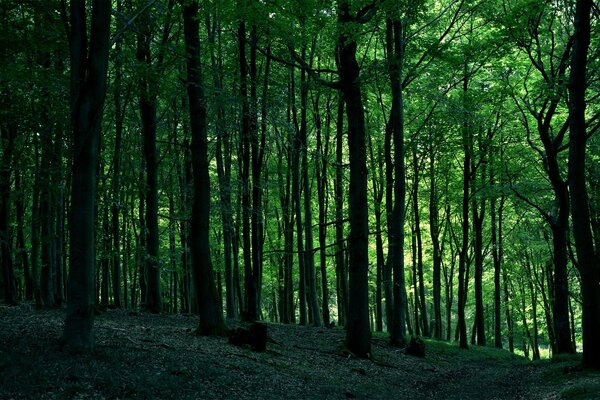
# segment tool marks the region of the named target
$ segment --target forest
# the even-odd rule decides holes
[[[95,349],[95,319],[104,312],[119,310],[164,315],[194,315],[197,335],[222,336],[243,320],[344,330],[343,348],[359,360],[371,358],[378,339],[400,349],[417,337],[453,342],[460,348],[496,347],[535,360],[580,353],[583,368],[600,371],[600,3],[588,0],[0,0],[0,239],[2,307],[30,304],[38,311],[62,309],[64,325],[57,334],[66,350],[89,352]]]

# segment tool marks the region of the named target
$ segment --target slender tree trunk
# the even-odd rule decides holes
[[[513,324],[510,301],[509,286],[509,281],[508,272],[505,267],[502,269],[504,292],[504,299],[505,315],[507,327],[507,335],[509,347],[509,351],[514,354],[514,331]]]
[[[121,246],[119,216],[120,210],[121,186],[120,175],[122,138],[125,114],[125,106],[122,101],[122,82],[123,78],[122,65],[122,36],[119,36],[115,43],[115,58],[114,65],[115,73],[113,98],[115,110],[115,139],[112,164],[113,170],[112,188],[111,189],[113,197],[111,211],[112,243],[112,285],[114,305],[117,307],[122,307],[121,296]],[[122,0],[117,0],[116,5],[117,16],[122,14]]]
[[[345,237],[344,232],[344,178],[343,155],[344,129],[344,99],[341,95],[338,102],[336,129],[336,171],[334,185],[335,204],[336,216],[336,273],[338,308],[338,325],[346,327],[348,311],[348,289],[346,277]]]
[[[392,96],[392,114],[390,120],[392,127],[392,139],[394,146],[394,162],[393,203],[392,212],[388,219],[389,248],[388,257],[391,261],[393,274],[393,318],[390,333],[390,342],[394,345],[403,346],[406,342],[405,336],[406,318],[405,312],[406,306],[406,295],[404,271],[404,232],[406,187],[405,180],[404,137],[404,109],[402,83],[404,56],[404,30],[403,23],[398,20],[387,20],[387,41],[388,51],[390,55],[389,68]]]
[[[86,28],[86,5],[84,0],[72,0],[70,10],[71,100],[71,117],[73,133],[73,159],[70,219],[70,251],[69,292],[64,329],[64,339],[67,347],[74,350],[92,350],[94,346],[93,330],[94,314],[94,279],[95,273],[94,250],[94,209],[96,186],[96,170],[98,163],[98,152],[101,127],[102,110],[106,91],[111,12],[111,2],[97,0],[92,3],[89,46]]]
[[[432,142],[430,147],[429,164],[430,191],[429,204],[429,218],[430,234],[432,242],[433,279],[434,326],[433,338],[442,339],[442,325],[441,302],[441,270],[442,258],[440,244],[439,205],[436,183],[436,173],[435,160],[436,154]]]
[[[476,180],[477,170],[472,166],[471,171],[473,180],[472,185],[472,201],[473,226],[474,236],[474,248],[475,274],[474,278],[475,294],[475,325],[477,340],[477,345],[482,346],[486,345],[485,321],[483,297],[483,263],[484,259],[483,236],[483,226],[485,214],[485,199],[478,200],[476,194],[477,187]],[[480,175],[485,176],[485,169]]]
[[[490,201],[491,233],[491,240],[494,271],[494,344],[496,348],[502,348],[501,310],[502,306],[501,297],[502,292],[501,285],[501,276],[503,256],[502,238],[503,218],[503,211],[505,198],[502,195],[498,209],[496,206],[496,198],[492,197]],[[492,187],[495,185],[494,170],[490,175],[490,184]]]
[[[326,109],[327,111],[325,129],[325,138],[322,137],[323,133],[322,131],[319,98],[318,96],[314,103],[314,114],[315,126],[317,133],[317,153],[319,157],[316,168],[319,211],[319,229],[318,233],[319,241],[319,262],[321,279],[322,299],[322,317],[324,326],[330,326],[329,293],[327,274],[327,259],[326,251],[327,229],[328,198],[327,177],[327,160],[329,156],[330,123],[331,117],[330,103],[328,98]]]
[[[15,208],[17,228],[17,244],[19,260],[19,263],[22,267],[24,277],[25,291],[25,300],[32,300],[34,291],[33,288],[33,276],[28,256],[25,237],[25,209],[23,197],[23,185],[21,176],[21,172],[17,170],[15,173],[15,191],[17,195],[15,202]]]
[[[304,238],[305,250],[304,254],[305,276],[306,286],[308,290],[307,298],[310,314],[310,321],[313,326],[321,326],[321,320],[316,291],[316,283],[313,245],[311,184],[309,179],[308,168],[307,122],[308,92],[308,84],[306,75],[306,71],[302,68],[301,73],[301,96],[300,119],[299,144],[301,152],[301,176],[304,186],[303,194],[304,206]],[[306,48],[303,46],[302,53],[303,60],[305,58]]]
[[[145,301],[145,308],[152,313],[158,313],[162,310],[161,275],[159,248],[158,221],[158,155],[156,147],[157,123],[157,96],[154,87],[157,83],[151,77],[153,67],[152,62],[151,48],[152,36],[149,19],[142,24],[138,39],[136,56],[139,62],[143,63],[146,69],[140,75],[139,79],[140,93],[139,102],[143,139],[143,152],[146,170],[145,201],[145,231],[141,234],[145,235],[146,251],[144,267],[147,280],[147,293]]]
[[[464,156],[463,169],[463,187],[462,210],[462,246],[459,254],[458,299],[458,329],[460,344],[460,348],[468,349],[465,311],[467,292],[466,288],[468,276],[466,272],[466,267],[468,254],[469,234],[469,205],[470,183],[471,179],[470,175],[471,159],[471,128],[466,116],[462,128],[462,136]],[[469,80],[467,74],[467,64],[465,64],[463,87],[464,106],[467,108],[467,96]]]
[[[215,88],[215,101],[217,105],[217,113],[216,128],[217,132],[216,157],[220,199],[221,201],[220,207],[223,230],[223,245],[225,277],[226,305],[226,314],[228,318],[236,318],[237,314],[235,305],[234,286],[232,266],[232,230],[233,226],[231,198],[231,141],[229,131],[226,126],[226,117],[222,93],[223,89],[222,76],[221,26],[216,14],[212,26],[209,22],[209,33],[208,38],[210,45],[211,63]],[[215,55],[215,46],[218,50],[218,55]]]
[[[0,139],[3,150],[2,163],[0,167],[0,251],[2,262],[2,275],[4,298],[5,302],[10,305],[17,305],[17,299],[16,282],[13,259],[13,250],[11,247],[12,240],[10,236],[9,223],[11,192],[11,180],[12,170],[14,141],[17,133],[16,128],[12,127],[3,127],[0,131]]]
[[[425,336],[430,336],[429,323],[426,305],[423,260],[423,250],[422,237],[420,223],[420,214],[418,198],[418,188],[420,177],[419,165],[417,154],[417,146],[414,142],[412,152],[413,164],[414,168],[413,179],[414,188],[413,189],[413,200],[414,226],[416,238],[416,250],[417,256],[416,260],[419,292],[419,302],[423,334]]]
[[[292,190],[293,206],[296,222],[298,262],[299,278],[299,287],[298,291],[300,324],[305,326],[308,322],[307,314],[306,275],[306,261],[303,236],[304,228],[302,215],[301,192],[301,182],[300,157],[301,149],[300,129],[297,122],[297,110],[295,96],[295,85],[294,70],[290,70],[291,78],[292,113],[296,127],[296,131],[292,138]]]

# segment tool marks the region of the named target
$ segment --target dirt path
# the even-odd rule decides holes
[[[557,389],[544,384],[542,377],[543,368],[535,366],[507,352],[477,348],[465,351],[443,342],[428,342],[425,359],[405,355],[401,349],[389,347],[383,336],[373,338],[373,360],[360,360],[342,351],[344,332],[340,329],[311,328],[273,324],[268,325],[271,341],[263,354],[227,344],[226,338],[207,338],[194,335],[196,317],[131,314],[123,310],[106,312],[95,320],[97,348],[95,355],[67,355],[60,351],[58,341],[62,328],[63,313],[59,310],[36,312],[24,307],[0,310],[0,399],[121,399],[125,398],[140,399],[348,399],[548,399],[559,398]]]

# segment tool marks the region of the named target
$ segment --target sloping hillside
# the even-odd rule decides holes
[[[535,364],[505,351],[474,347],[467,351],[458,349],[454,344],[426,341],[426,358],[409,357],[400,349],[388,346],[384,336],[374,336],[372,360],[357,359],[343,350],[343,330],[268,324],[269,341],[266,352],[260,353],[228,344],[227,338],[199,337],[193,333],[197,320],[191,316],[162,316],[132,313],[122,310],[106,312],[96,318],[97,351],[92,355],[69,355],[62,352],[59,344],[63,315],[61,310],[35,312],[26,306],[0,309],[0,399],[121,399],[126,398],[207,399],[521,399],[600,398],[600,375],[580,371],[574,359],[558,363],[543,362]]]

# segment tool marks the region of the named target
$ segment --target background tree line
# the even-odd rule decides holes
[[[1,120],[0,221],[3,299],[9,304],[33,300],[38,308],[68,305],[65,337],[73,346],[93,347],[93,310],[97,307],[139,308],[152,312],[198,313],[200,333],[217,334],[226,330],[223,317],[318,326],[337,324],[347,328],[347,347],[360,357],[370,354],[370,331],[387,331],[393,344],[404,345],[409,334],[483,345],[491,343],[533,357],[573,352],[583,342],[584,365],[600,368],[600,267],[599,48],[598,5],[589,0],[501,1],[274,1],[76,0],[69,2],[1,1]]]

